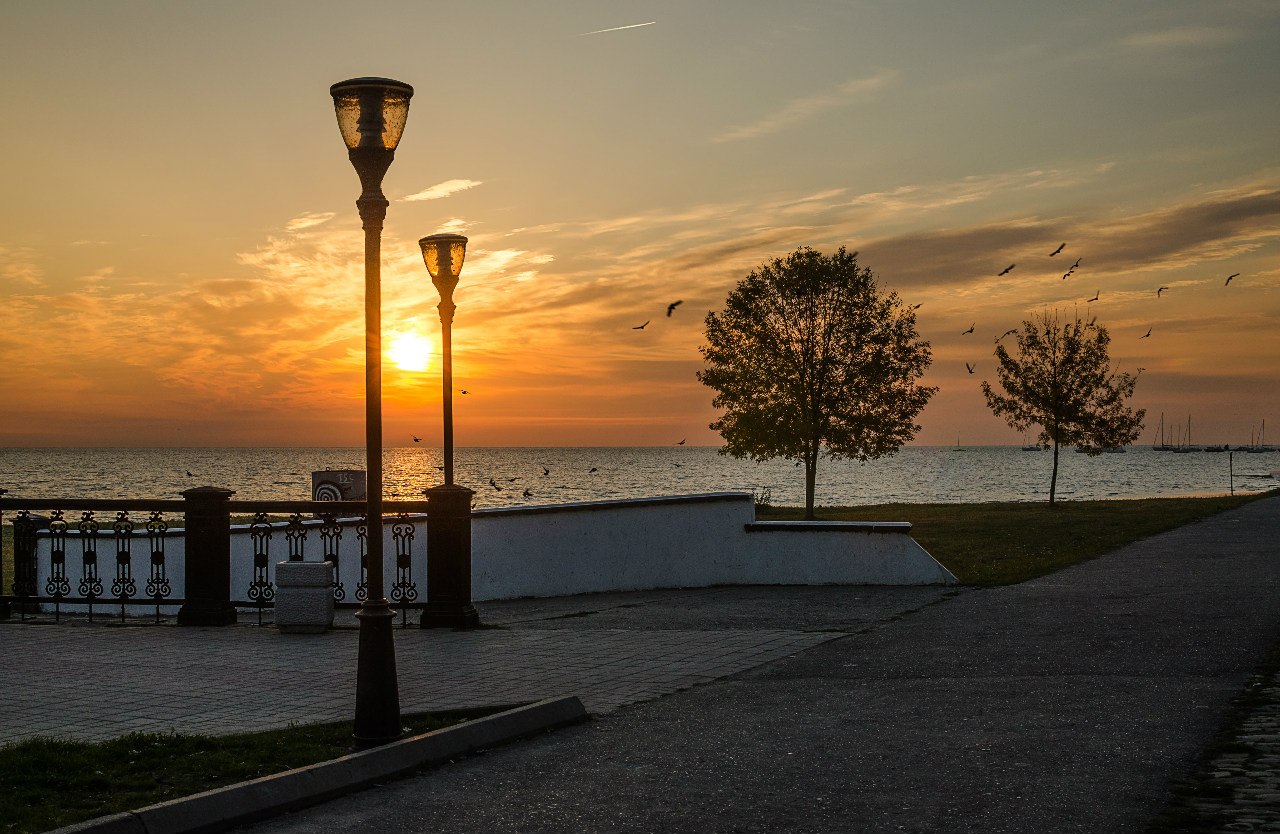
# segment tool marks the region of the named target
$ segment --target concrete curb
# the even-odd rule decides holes
[[[127,812],[106,816],[60,828],[47,834],[200,834],[219,832],[315,804],[426,767],[439,765],[458,756],[582,721],[589,717],[578,697],[567,696],[540,701],[333,760],[256,779]]]

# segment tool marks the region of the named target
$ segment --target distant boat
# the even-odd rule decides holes
[[[956,445],[953,451],[965,451],[965,449],[961,447],[960,440],[960,436],[958,433],[957,438]]]
[[[1030,443],[1028,440],[1028,433],[1024,432],[1024,443],[1021,448],[1022,451],[1041,451],[1049,447],[1043,446],[1037,443]]]
[[[1161,416],[1159,430],[1159,440],[1158,444],[1153,441],[1152,447],[1153,451],[1173,451],[1174,447],[1165,443],[1164,430],[1164,415],[1162,411]]]
[[[1263,419],[1261,425],[1261,429],[1258,436],[1256,444],[1251,444],[1245,451],[1252,453],[1270,452],[1275,450],[1265,444],[1265,419]]]
[[[1185,439],[1183,443],[1175,447],[1172,451],[1179,453],[1186,453],[1196,451],[1202,451],[1201,447],[1191,445],[1190,441],[1191,433],[1191,416],[1188,415],[1187,425]]]

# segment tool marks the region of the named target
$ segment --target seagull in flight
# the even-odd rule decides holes
[[[1072,270],[1076,270],[1080,265],[1082,259],[1078,258],[1076,260],[1070,268]]]
[[[963,331],[961,335],[973,334],[976,326],[976,321],[965,331]]]
[[[681,446],[685,445],[687,438],[685,438],[675,444],[675,445],[680,446]]]
[[[1232,279],[1239,276],[1241,273],[1234,273],[1236,274],[1229,275],[1226,280],[1224,286],[1229,285]]]
[[[421,443],[421,438],[415,435],[411,435],[413,442],[417,443]]]
[[[967,370],[970,375],[973,375],[975,372],[974,366],[966,361],[965,365]]]
[[[995,340],[998,342],[1010,335],[1017,333],[1017,328],[1012,328],[1004,333]]]
[[[647,320],[643,324],[630,328],[636,330],[641,330],[645,329],[650,322],[651,321]]]
[[[1147,332],[1141,337],[1139,338],[1142,339],[1148,338],[1151,336],[1152,330],[1150,327]]]
[[[598,471],[598,467],[591,467],[588,474],[595,473]]]
[[[550,472],[549,468],[543,466],[543,475],[545,476],[549,476]]]
[[[1062,279],[1065,280],[1075,271],[1074,267],[1070,268],[1063,274]]]
[[[998,273],[997,277],[1003,276],[1009,273],[1016,265],[1016,263],[1008,265],[1005,269]]]
[[[677,300],[667,305],[666,314],[667,317],[671,317],[676,307],[682,304],[684,302],[681,300]]]
[[[1049,254],[1050,257],[1056,256],[1058,254],[1065,248],[1065,242],[1056,247],[1058,248]]]
[[[1087,299],[1087,302],[1092,302],[1098,300],[1099,300],[1100,294],[1100,290],[1095,293],[1095,296],[1089,299]]]
[[[1162,296],[1163,291],[1170,289],[1168,286],[1163,286],[1158,288],[1157,293],[1158,298]]]
[[[459,393],[464,395],[468,395],[470,393],[468,390],[464,389],[459,389]]]
[[[918,303],[913,305],[912,304],[911,310],[915,310],[919,309],[922,305],[922,303]]]

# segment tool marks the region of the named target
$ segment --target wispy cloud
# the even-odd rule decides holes
[[[752,123],[731,128],[714,137],[712,142],[719,143],[750,139],[784,130],[826,112],[846,106],[856,100],[879,91],[895,79],[898,72],[891,70],[881,70],[873,75],[849,80],[832,91],[805,96],[794,99],[775,111]]]
[[[626,25],[587,32],[578,34],[578,37],[619,31],[655,25],[656,21],[649,22]]]
[[[421,191],[402,197],[401,201],[407,202],[432,200],[444,198],[456,193],[470,189],[483,184],[482,182],[469,179],[451,179],[432,186]]]
[[[43,281],[43,272],[34,260],[34,252],[30,249],[23,247],[10,247],[0,244],[0,278],[7,284],[20,284],[30,286],[40,286]]]
[[[1244,32],[1236,28],[1220,26],[1185,26],[1155,31],[1135,33],[1123,39],[1122,43],[1126,46],[1140,50],[1157,51],[1187,48],[1210,47],[1220,46],[1241,40],[1244,36]]]
[[[293,218],[287,222],[285,227],[288,231],[293,232],[299,231],[321,225],[332,219],[336,214],[332,212],[327,212],[323,213],[306,213]]]

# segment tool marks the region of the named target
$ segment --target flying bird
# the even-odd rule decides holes
[[[489,484],[494,490],[501,491],[501,487],[497,484],[493,478],[489,478]]]
[[[594,473],[598,471],[598,467],[591,467],[589,470],[589,474]]]
[[[1058,254],[1065,248],[1065,242],[1061,244],[1060,243],[1059,247],[1049,254],[1050,257],[1056,256]]]
[[[919,309],[922,305],[922,303],[918,303],[913,305],[912,304],[911,310],[915,310]]]
[[[187,469],[186,474],[189,477],[195,477],[193,473],[188,470]]]
[[[1229,285],[1232,279],[1239,276],[1241,273],[1234,273],[1236,274],[1229,275],[1226,280],[1224,286]]]
[[[685,445],[687,439],[682,439],[674,445],[681,446]]]
[[[1091,302],[1090,303],[1094,301],[1099,300],[1100,294],[1100,290],[1096,292],[1094,297],[1087,299],[1087,302]]]
[[[1166,286],[1163,286],[1158,288],[1157,293],[1158,298],[1162,296],[1163,291],[1167,290],[1170,288]]]
[[[630,328],[637,330],[641,330],[645,329],[650,322],[651,321],[647,320],[643,324]]]
[[[1147,332],[1141,337],[1139,338],[1142,339],[1148,338],[1151,336],[1152,330],[1150,327]]]
[[[543,475],[545,476],[549,476],[550,472],[549,468],[543,466]]]
[[[671,317],[676,307],[682,304],[684,302],[682,300],[678,300],[668,304],[666,311],[666,316]]]
[[[460,394],[467,395],[471,392],[465,389],[460,389],[459,392]]]
[[[417,443],[421,443],[421,438],[415,435],[411,435],[413,442]]]
[[[522,497],[531,497],[533,494],[530,488],[526,488],[522,493]]]
[[[973,365],[967,362],[965,364],[967,370],[970,375],[973,375],[975,371]]]
[[[1082,259],[1078,258],[1076,260],[1070,268],[1072,270],[1076,270],[1080,265]]]
[[[1075,271],[1074,267],[1070,268],[1063,274],[1062,279],[1065,280]]]
[[[1011,271],[1016,266],[1016,262],[1015,264],[1011,264],[1003,270],[999,272],[997,277],[1005,275]]]
[[[971,324],[970,328],[965,331],[963,331],[961,335],[973,334],[976,326],[976,322],[973,324]]]
[[[1012,328],[1004,333],[996,339],[996,343],[1000,341],[1004,338],[1010,335],[1017,333],[1017,328]]]

